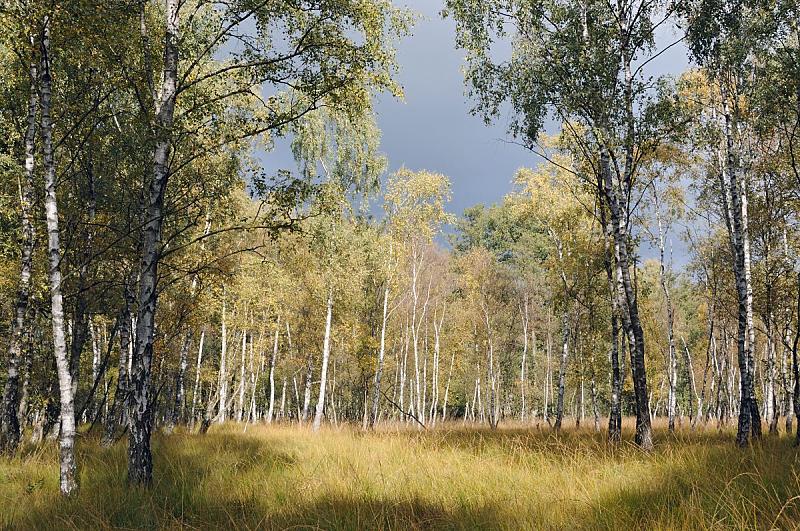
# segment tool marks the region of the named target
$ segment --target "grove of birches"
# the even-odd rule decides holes
[[[0,377],[0,448],[9,455],[31,445],[59,445],[60,491],[68,496],[79,491],[77,448],[87,436],[127,447],[127,483],[147,486],[160,474],[150,439],[184,431],[203,434],[223,423],[296,425],[313,433],[347,425],[366,431],[395,426],[422,431],[463,424],[560,431],[578,426],[604,433],[610,444],[635,444],[646,454],[671,432],[731,427],[729,445],[745,447],[798,430],[800,307],[800,2],[786,0],[447,0],[441,15],[456,23],[455,44],[464,54],[464,94],[478,119],[507,128],[509,140],[530,151],[530,167],[493,178],[506,189],[503,201],[454,214],[449,203],[456,178],[423,168],[393,168],[382,152],[374,98],[403,98],[395,47],[413,36],[417,15],[386,0],[3,0],[0,4]],[[648,66],[673,46],[686,47],[691,66],[679,75],[654,74]],[[291,147],[294,165],[277,170],[269,162],[276,146]],[[624,417],[636,417],[630,437],[622,428]],[[653,433],[659,418],[669,429]]]

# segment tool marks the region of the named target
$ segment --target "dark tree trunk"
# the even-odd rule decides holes
[[[649,451],[653,446],[645,367],[645,347],[643,331],[638,311],[638,302],[630,272],[631,265],[628,248],[627,216],[623,214],[618,193],[614,183],[607,155],[603,156],[601,170],[603,174],[604,194],[609,207],[610,219],[614,237],[614,248],[617,267],[617,278],[622,302],[621,313],[626,336],[630,343],[631,367],[636,405],[636,444]]]
[[[156,137],[153,152],[153,170],[146,196],[146,204],[143,230],[134,354],[130,378],[129,443],[128,479],[130,483],[149,485],[152,481],[152,458],[150,444],[153,416],[153,405],[151,401],[151,367],[152,363],[157,292],[158,266],[160,258],[165,195],[169,173],[169,161],[177,85],[179,5],[178,0],[165,0],[165,13],[164,60],[159,100],[156,109],[155,129]]]
[[[128,274],[123,290],[123,305],[119,317],[119,352],[118,375],[113,400],[106,420],[102,444],[108,446],[114,441],[115,433],[118,426],[127,423],[128,414],[128,366],[130,358],[131,342],[131,313],[135,300],[134,288],[135,280],[134,275]]]
[[[20,421],[18,414],[21,399],[20,394],[19,367],[24,354],[24,337],[29,326],[28,313],[33,263],[34,239],[33,213],[34,191],[34,168],[37,102],[38,97],[37,84],[38,80],[37,65],[32,59],[29,69],[30,89],[24,146],[25,150],[25,171],[20,190],[20,213],[22,229],[20,267],[20,277],[14,311],[14,318],[12,322],[8,359],[7,378],[3,393],[0,423],[0,452],[5,451],[13,452],[17,449],[20,438]]]

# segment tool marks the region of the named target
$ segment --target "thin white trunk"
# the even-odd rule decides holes
[[[447,409],[449,394],[450,385],[451,381],[454,364],[455,351],[454,349],[451,355],[451,360],[445,391],[443,403],[442,414],[441,418],[443,422],[447,420]]]
[[[242,335],[242,341],[240,361],[240,379],[238,403],[237,408],[236,421],[241,422],[243,418],[246,389],[246,381],[245,377],[246,373],[247,334],[247,332],[243,330]]]
[[[526,412],[526,389],[527,385],[526,378],[526,370],[528,346],[529,307],[529,303],[527,294],[525,294],[521,312],[523,332],[523,349],[521,362],[520,379],[521,404],[520,415],[520,421],[524,423]]]
[[[59,383],[60,403],[60,434],[59,438],[60,458],[60,489],[62,494],[66,496],[74,495],[78,488],[74,450],[75,427],[73,385],[67,353],[64,318],[62,287],[59,219],[56,189],[56,174],[52,138],[51,103],[50,22],[47,16],[44,23],[41,45],[41,73],[40,88],[41,120],[45,189],[45,205],[48,240],[48,250],[49,266],[48,272],[51,303],[51,314],[53,345]]]
[[[203,356],[203,351],[205,335],[205,330],[202,329],[199,344],[198,353],[195,370],[195,383],[192,398],[191,415],[190,413],[192,426],[194,426],[196,408],[198,401],[198,395],[200,384],[201,367]]]
[[[325,332],[322,355],[322,364],[320,376],[320,389],[312,429],[316,433],[320,428],[324,411],[327,373],[330,351],[330,343],[333,300],[333,289],[329,288],[327,303]]]
[[[281,400],[279,414],[279,419],[283,419],[285,415],[286,390],[287,377],[284,377],[282,387]]]
[[[381,389],[381,380],[383,369],[385,353],[385,343],[388,318],[388,305],[390,290],[388,279],[386,285],[384,292],[380,343],[377,366],[374,381],[373,398],[371,420],[371,425],[374,427],[377,423]]]
[[[269,407],[267,417],[267,422],[271,424],[274,413],[275,389],[275,385],[274,376],[279,344],[278,342],[279,338],[280,316],[278,318],[274,335],[273,348],[272,356],[270,360],[269,373],[270,396],[269,401]]]
[[[225,423],[227,411],[227,330],[226,312],[227,313],[225,293],[225,289],[223,286],[223,300],[222,311],[221,334],[221,346],[220,363],[218,379],[219,398],[218,421]]]

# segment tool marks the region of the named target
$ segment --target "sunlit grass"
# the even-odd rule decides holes
[[[103,450],[93,437],[84,437],[78,445],[82,492],[72,501],[58,496],[56,446],[28,447],[18,457],[0,459],[0,526],[18,528],[322,528],[454,528],[461,529],[490,528],[743,529],[796,528],[800,519],[800,464],[790,437],[769,438],[743,451],[733,445],[732,432],[709,429],[691,433],[687,428],[672,437],[659,427],[655,452],[644,454],[627,441],[614,448],[592,430],[565,429],[558,437],[545,429],[509,427],[493,432],[457,424],[422,432],[406,427],[386,427],[373,434],[350,428],[330,428],[315,435],[303,427],[223,426],[204,436],[181,433],[153,438],[157,477],[151,490],[129,489],[125,483],[125,443]]]

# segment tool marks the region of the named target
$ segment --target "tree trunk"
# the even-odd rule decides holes
[[[278,317],[275,330],[272,355],[270,359],[269,374],[270,395],[269,398],[269,407],[267,417],[267,422],[271,424],[274,413],[275,391],[275,370],[279,344],[278,342],[279,338],[280,317]]]
[[[81,357],[90,332],[90,317],[88,313],[88,307],[87,288],[89,272],[89,265],[92,258],[92,248],[94,232],[93,226],[96,214],[96,198],[94,176],[91,158],[86,162],[87,190],[86,204],[87,218],[86,228],[82,232],[83,240],[81,261],[78,270],[78,279],[73,311],[72,340],[70,346],[70,368],[72,377],[73,395],[77,400],[79,394],[79,388],[81,369]],[[76,419],[77,423],[83,419]]]
[[[328,293],[327,302],[325,331],[322,355],[322,364],[320,376],[320,389],[314,418],[312,426],[314,433],[320,429],[324,410],[327,373],[330,351],[331,328],[333,301],[333,290],[331,287]]]
[[[371,420],[371,426],[374,428],[378,421],[378,414],[380,401],[381,385],[381,380],[383,369],[385,353],[385,346],[386,332],[388,320],[388,303],[390,291],[388,279],[384,290],[381,331],[380,344],[376,370],[374,380]]]
[[[627,225],[627,216],[623,211],[609,164],[608,155],[601,156],[605,198],[609,209],[611,226],[613,230],[618,286],[620,290],[620,298],[623,302],[620,312],[626,337],[630,344],[631,366],[636,404],[636,444],[646,450],[651,450],[653,446],[645,367],[645,350],[644,335],[638,311],[638,301],[630,273],[631,263],[628,250],[629,240]],[[626,169],[625,181],[628,181],[628,169]],[[626,168],[630,168],[630,161],[626,161]],[[628,153],[625,158],[632,157],[632,153]]]
[[[607,217],[605,196],[604,192],[603,171],[598,174],[597,185],[597,193],[599,204],[598,212],[603,233],[604,247],[603,261],[606,274],[611,308],[610,316],[611,320],[611,347],[610,351],[611,373],[611,396],[609,416],[608,440],[613,443],[621,441],[621,403],[622,379],[619,350],[620,338],[619,315],[619,290],[614,272],[613,229]],[[601,168],[606,169],[609,164],[607,150],[601,150]]]
[[[524,297],[524,302],[522,306],[521,311],[523,334],[523,348],[520,371],[520,398],[521,402],[520,415],[520,422],[525,422],[526,408],[526,399],[527,377],[526,372],[528,344],[529,310],[529,304],[527,292]]]
[[[740,373],[741,396],[736,440],[739,447],[748,445],[751,431],[755,438],[760,436],[760,416],[755,398],[753,382],[753,359],[754,337],[752,310],[752,288],[750,272],[749,240],[747,222],[747,200],[743,182],[739,179],[734,151],[734,147],[732,115],[729,109],[729,96],[726,89],[723,85],[722,93],[724,120],[725,150],[725,159],[721,166],[720,178],[722,189],[722,208],[729,234],[731,249],[734,259],[733,265],[737,296],[737,349]]]
[[[797,304],[796,306],[797,316],[794,340],[792,346],[792,371],[794,379],[793,394],[793,404],[795,417],[798,417],[797,429],[794,444],[795,447],[800,446],[800,366],[798,358],[798,344],[800,341],[800,272],[797,275]]]
[[[249,422],[254,423],[258,419],[256,398],[257,396],[257,386],[261,371],[261,364],[255,364],[255,353],[254,344],[255,342],[251,335],[250,350],[250,387],[251,391],[250,400],[250,406],[248,412],[248,418]],[[290,339],[289,330],[288,321],[287,324],[287,335]],[[263,334],[260,334],[259,339],[259,345],[263,335]],[[262,356],[260,349],[259,350],[260,354],[258,355]]]
[[[53,150],[51,112],[51,79],[49,17],[45,17],[41,43],[41,75],[40,88],[41,122],[45,186],[45,204],[48,238],[49,279],[53,344],[58,377],[60,404],[60,434],[59,438],[60,458],[60,489],[62,494],[68,496],[75,494],[78,488],[74,450],[75,427],[73,387],[66,344],[62,288],[60,235],[56,186],[56,175]]]
[[[284,376],[282,384],[281,400],[279,414],[279,419],[283,419],[285,415],[286,390],[287,378]]]
[[[447,418],[447,409],[449,394],[450,385],[451,381],[454,364],[455,350],[451,353],[451,360],[450,367],[448,373],[448,377],[445,388],[445,392],[443,402],[442,414],[441,419],[444,422]]]
[[[7,377],[3,393],[0,423],[0,451],[15,452],[18,446],[20,438],[20,419],[18,415],[20,404],[19,366],[24,355],[24,338],[30,325],[27,321],[30,295],[35,238],[32,209],[35,197],[34,188],[34,174],[37,100],[39,96],[37,89],[38,77],[36,61],[32,60],[29,66],[30,90],[24,139],[25,157],[24,165],[25,169],[24,176],[19,186],[20,196],[21,241],[20,268],[20,275],[11,330],[9,347]]]
[[[239,394],[236,415],[236,421],[241,422],[243,418],[245,402],[246,386],[246,381],[245,377],[246,373],[247,336],[247,330],[242,330],[242,344],[240,360]]]
[[[695,426],[696,419],[700,416],[701,400],[698,394],[696,384],[692,359],[690,351],[684,338],[681,338],[686,359],[686,367],[690,389],[689,412],[691,426]],[[698,402],[696,413],[694,408],[693,399]]]
[[[175,425],[183,420],[185,405],[185,376],[188,366],[188,356],[193,338],[192,330],[188,330],[185,335],[180,349],[178,370],[175,377],[175,381],[174,385],[175,389],[172,413],[170,416],[169,429],[171,430]]]
[[[203,358],[203,352],[205,336],[205,330],[202,330],[201,332],[198,350],[198,354],[195,369],[195,382],[192,397],[192,402],[190,414],[191,425],[193,428],[195,421],[195,413],[198,400],[198,395],[200,384],[201,367]]]
[[[304,393],[303,407],[301,421],[305,422],[308,418],[309,414],[312,393],[313,375],[313,354],[309,350],[306,361],[306,369]]]
[[[221,343],[220,362],[218,380],[219,408],[217,418],[219,422],[225,422],[227,414],[227,386],[228,382],[227,375],[227,324],[225,288],[223,286],[223,299],[221,329]]]
[[[594,420],[594,426],[595,432],[599,433],[601,429],[600,426],[600,416],[598,400],[598,395],[596,381],[596,376],[594,370],[594,364],[592,365],[591,388],[591,392],[592,404]]]
[[[134,279],[131,273],[125,280],[123,291],[123,306],[119,315],[119,351],[118,373],[114,398],[106,422],[102,442],[103,446],[109,446],[113,443],[117,426],[127,423],[129,399],[128,382],[128,370],[131,357],[132,346],[131,341],[131,319],[132,307],[135,302],[135,295],[133,289]]]
[[[130,384],[131,400],[129,427],[129,450],[128,479],[131,484],[152,484],[152,456],[150,448],[150,439],[152,427],[151,377],[157,296],[158,266],[160,260],[165,194],[170,171],[169,166],[175,103],[177,93],[179,0],[165,0],[165,27],[163,65],[160,88],[158,92],[159,99],[155,108],[155,127],[156,137],[153,149],[153,169],[147,192],[141,248],[142,253],[140,270],[135,342]]]
[[[556,408],[556,416],[554,428],[557,432],[561,428],[562,424],[564,408],[564,398],[566,378],[566,370],[569,351],[568,349],[569,331],[569,320],[568,313],[565,311],[562,317],[562,348],[559,366],[557,403]]]
[[[667,366],[669,388],[668,389],[668,430],[674,433],[677,402],[677,359],[674,335],[674,312],[669,288],[667,282],[667,274],[665,254],[665,236],[659,208],[658,196],[654,186],[654,195],[658,230],[659,266],[659,279],[664,297],[667,314],[668,353]]]

